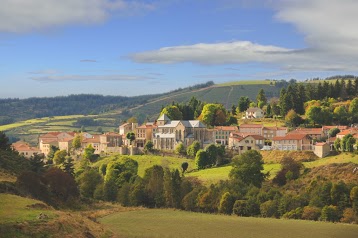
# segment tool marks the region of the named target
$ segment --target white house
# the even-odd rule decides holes
[[[255,108],[251,108],[247,109],[246,113],[245,118],[249,119],[256,118],[263,118],[264,116],[264,111],[261,109],[257,107],[253,107]]]

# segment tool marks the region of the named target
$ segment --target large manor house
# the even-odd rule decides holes
[[[94,148],[96,154],[107,154],[116,152],[122,154],[141,154],[147,141],[152,141],[155,149],[163,151],[173,151],[180,142],[186,147],[190,146],[194,141],[198,141],[203,149],[210,144],[217,144],[225,146],[227,149],[234,150],[240,153],[250,150],[309,150],[313,151],[320,157],[326,156],[332,148],[336,138],[343,138],[344,135],[351,134],[358,139],[358,129],[345,126],[324,126],[321,128],[300,128],[289,132],[287,127],[267,127],[261,124],[242,124],[238,126],[218,126],[210,129],[199,120],[171,120],[167,115],[163,114],[155,121],[145,123],[139,126],[138,123],[125,123],[119,126],[119,133],[109,132],[102,134],[90,134],[86,132],[80,133],[81,137],[81,147],[77,152],[82,153],[85,148],[90,145]],[[21,142],[14,143],[12,147],[28,158],[37,153],[41,153],[47,156],[50,151],[51,146],[55,146],[62,150],[69,152],[72,150],[73,141],[77,134],[74,132],[51,132],[39,136],[39,144],[38,148],[32,147],[25,143]],[[333,138],[328,138],[328,131],[336,127],[341,131]],[[127,133],[132,132],[135,134],[135,139],[131,141],[127,139]],[[314,143],[315,140],[321,140],[326,138],[326,142],[320,143]]]

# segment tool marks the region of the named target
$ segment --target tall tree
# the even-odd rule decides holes
[[[168,106],[163,109],[160,114],[163,115],[161,114],[165,114],[172,120],[181,120],[183,119],[183,115],[181,111],[179,110],[178,106],[174,105],[170,105],[172,106]]]
[[[259,102],[263,102],[265,105],[267,102],[267,100],[264,89],[261,88],[258,93],[257,98],[256,96],[257,104],[259,104]]]
[[[266,176],[265,174],[261,172],[263,170],[263,166],[264,162],[263,161],[262,156],[258,151],[254,150],[249,150],[242,154],[234,157],[233,162],[234,160],[234,165],[230,173],[230,177],[233,179],[238,179],[248,185],[252,184],[257,187],[261,187],[263,181],[265,180]]]
[[[238,103],[238,107],[237,107],[239,112],[245,112],[249,107],[250,103],[250,99],[247,97],[241,96],[239,99]]]

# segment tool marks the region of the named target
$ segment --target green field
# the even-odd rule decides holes
[[[142,177],[143,177],[146,169],[155,165],[160,165],[165,168],[174,169],[179,169],[180,172],[181,170],[181,164],[184,162],[188,162],[189,165],[188,170],[191,170],[195,168],[194,160],[182,158],[165,156],[147,155],[135,155],[131,156],[125,155],[112,155],[114,156],[109,156],[97,162],[93,165],[95,167],[99,167],[101,164],[106,163],[106,164],[110,162],[110,161],[114,161],[118,160],[119,161],[123,158],[130,158],[137,161],[138,163],[138,175]]]
[[[305,238],[309,237],[320,238],[344,238],[352,238],[357,237],[358,231],[358,226],[354,225],[327,223],[298,220],[290,220],[262,218],[251,218],[233,216],[217,215],[159,209],[146,209],[144,210],[132,211],[115,213],[100,219],[99,221],[114,232],[117,236],[130,238],[134,237],[139,238],[143,237],[150,238],[161,237],[182,238],[182,237],[189,238],[212,238],[222,237],[229,238],[259,238],[263,237],[268,238],[286,237],[291,238]]]
[[[215,85],[216,86],[224,86],[241,85],[268,85],[273,81],[267,80],[245,80],[241,81],[235,81],[223,83]]]
[[[43,213],[50,217],[50,218],[55,216],[54,212],[45,208],[48,206],[39,201],[27,198],[20,197],[15,195],[7,194],[0,194],[0,224],[3,224],[17,222],[30,221],[37,220],[37,216],[41,213]],[[30,205],[37,204],[39,208],[31,208]]]

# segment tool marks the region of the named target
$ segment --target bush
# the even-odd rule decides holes
[[[239,216],[243,216],[246,217],[250,216],[250,213],[248,208],[248,204],[247,200],[236,200],[233,207],[233,213]]]
[[[295,209],[290,211],[290,212],[285,213],[283,216],[283,218],[290,219],[301,219],[303,213],[303,209],[300,207],[299,207]]]
[[[321,214],[321,220],[325,221],[329,221],[334,222],[339,221],[339,215],[338,210],[336,206],[330,205],[331,206],[327,206],[323,207]]]
[[[358,222],[358,217],[354,210],[355,209],[350,208],[346,208],[343,212],[343,215],[340,221],[344,223],[352,223],[357,224]]]
[[[229,214],[231,214],[233,210],[233,207],[235,200],[232,195],[228,192],[224,193],[220,201],[219,210],[220,213]]]
[[[260,212],[262,217],[273,217],[277,218],[278,216],[278,210],[276,201],[270,200],[265,202],[260,205]]]
[[[302,217],[302,219],[307,220],[313,220],[317,221],[321,215],[321,209],[317,207],[311,206],[305,206],[303,210]]]

